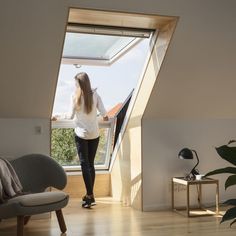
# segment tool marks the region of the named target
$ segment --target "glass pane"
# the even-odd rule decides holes
[[[89,34],[73,33],[67,32],[66,35],[63,53],[63,58],[72,58],[87,59],[106,60],[110,60],[119,52],[132,42],[136,38],[130,37],[113,36],[105,35],[97,35]]]
[[[64,166],[71,165],[77,165],[79,164],[77,156],[77,151],[75,146],[74,135],[74,129],[70,128],[54,128],[53,130],[52,128],[51,141],[51,154],[54,159],[60,164]]]
[[[74,129],[72,128],[53,128],[52,130],[51,141],[51,153],[53,158],[60,164],[64,166],[76,166],[80,165],[79,159],[77,154],[77,150],[75,145],[74,136]],[[100,137],[99,144],[96,155],[95,160],[95,165],[104,165],[105,163],[108,145],[108,141],[107,143],[108,138],[109,128],[104,128],[100,129]]]
[[[107,153],[108,143],[108,135],[109,129],[107,128],[101,128],[100,131],[100,137],[99,144],[96,155],[95,160],[95,165],[101,165],[105,164],[106,157]]]
[[[136,87],[139,80],[145,64],[146,58],[148,54],[150,45],[149,46],[150,39],[143,39],[140,43],[136,45],[128,52],[113,64],[110,66],[105,67],[99,66],[87,66],[83,65],[79,68],[77,68],[73,65],[65,64],[61,64],[55,98],[54,103],[53,111],[53,115],[58,115],[70,112],[69,107],[71,103],[71,96],[74,92],[75,86],[74,81],[74,77],[77,73],[82,72],[87,72],[90,78],[92,88],[97,89],[97,90],[102,99],[106,109],[108,111],[120,103],[123,103],[132,90]]]

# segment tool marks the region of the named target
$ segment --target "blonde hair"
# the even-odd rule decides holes
[[[83,95],[85,112],[88,114],[91,112],[93,103],[93,93],[91,87],[90,81],[88,76],[87,73],[83,72],[80,73],[78,73],[75,77],[76,82],[77,81],[79,86],[77,88],[75,96],[75,101],[77,109],[79,109],[81,105],[81,98]]]

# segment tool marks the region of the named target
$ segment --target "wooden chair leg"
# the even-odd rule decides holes
[[[60,210],[58,210],[57,209],[56,214],[60,228],[61,232],[64,233],[65,233],[67,229],[65,223],[63,215],[61,208]]]
[[[24,219],[24,225],[27,225],[28,221],[30,220],[31,216],[25,216]]]
[[[17,216],[17,236],[23,236],[24,234],[24,216]]]

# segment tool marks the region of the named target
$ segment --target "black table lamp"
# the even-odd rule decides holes
[[[192,176],[195,180],[195,176],[199,174],[198,170],[196,168],[199,163],[199,159],[196,151],[195,150],[187,149],[189,148],[184,148],[179,152],[178,157],[181,159],[193,159],[193,152],[196,155],[197,161],[196,165],[192,168],[191,172],[185,177],[187,178],[191,178]]]

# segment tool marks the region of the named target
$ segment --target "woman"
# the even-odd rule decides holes
[[[75,125],[75,141],[79,158],[80,160],[83,177],[87,193],[83,198],[82,208],[89,208],[93,205],[95,205],[95,200],[93,191],[95,179],[95,174],[94,161],[99,141],[99,131],[97,115],[97,110],[99,111],[104,121],[108,120],[104,106],[100,97],[94,89],[92,91],[89,78],[87,74],[82,72],[75,75],[76,89],[75,93],[72,97],[72,106],[71,113],[68,118],[73,119],[74,117]]]

